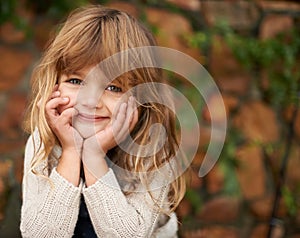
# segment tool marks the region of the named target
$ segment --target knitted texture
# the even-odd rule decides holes
[[[92,186],[87,187],[81,182],[78,188],[69,182],[57,172],[55,167],[50,169],[49,179],[33,173],[30,169],[31,162],[34,155],[34,146],[32,138],[35,137],[35,144],[39,146],[39,138],[38,134],[29,138],[26,145],[25,152],[23,184],[23,201],[21,215],[21,222],[20,229],[23,237],[35,238],[63,238],[72,237],[78,217],[81,192],[83,194],[93,226],[98,237],[177,237],[177,218],[173,212],[168,220],[164,214],[158,212],[148,192],[134,192],[126,197],[122,191],[112,168]],[[169,186],[165,186],[152,192],[152,196],[162,202],[161,207],[167,196]],[[44,168],[47,162],[45,161],[39,168]]]

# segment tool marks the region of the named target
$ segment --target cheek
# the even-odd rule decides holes
[[[71,102],[66,105],[61,105],[57,107],[57,110],[60,115],[64,110],[65,110],[74,106],[74,104],[73,106]]]
[[[61,97],[68,97],[69,99],[69,100],[68,104],[64,105],[59,105],[57,109],[59,113],[63,112],[66,109],[73,107],[76,103],[76,99],[78,94],[78,90],[70,89],[64,86],[65,85],[60,85],[58,89],[60,91],[61,95]]]
[[[106,104],[109,109],[111,113],[111,114],[115,114],[119,107],[121,103],[121,100],[118,98],[113,98],[109,100],[108,100],[107,104]]]

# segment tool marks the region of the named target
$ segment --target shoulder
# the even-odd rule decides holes
[[[42,174],[46,171],[44,169],[46,168],[49,163],[49,161],[53,168],[56,165],[57,159],[54,158],[59,158],[61,154],[61,150],[60,146],[54,146],[54,147],[49,158],[43,159],[45,151],[44,150],[44,145],[41,139],[40,134],[37,128],[33,131],[33,132],[28,138],[26,144],[24,154],[24,170],[29,171],[32,167],[34,165],[36,171],[40,171],[38,172]]]
[[[41,146],[41,140],[40,135],[37,128],[32,132],[34,133],[30,134],[27,140],[25,148],[25,152],[28,151],[35,150]]]
[[[28,160],[32,160],[33,157],[39,147],[41,147],[41,142],[39,134],[37,129],[35,129],[33,133],[28,137],[25,147],[25,163]]]

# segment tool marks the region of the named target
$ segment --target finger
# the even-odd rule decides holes
[[[138,111],[136,107],[135,110],[134,110],[132,118],[130,124],[129,128],[130,132],[131,132],[137,123],[138,121]]]
[[[51,94],[50,99],[52,99],[60,96],[60,91],[55,91]]]
[[[59,115],[59,111],[58,113],[57,107],[60,105],[67,104],[69,100],[68,98],[55,98],[53,99],[52,99],[46,104],[45,109],[45,113],[47,118],[52,125],[54,125],[54,124],[58,118],[57,118]]]
[[[116,120],[118,115],[120,111],[122,106],[124,107],[124,104],[126,104],[126,102],[119,102],[117,105],[115,110],[114,111],[112,117],[114,122]]]
[[[119,108],[118,111],[118,112],[113,122],[113,131],[115,135],[117,135],[123,126],[126,116],[127,104],[128,103],[122,103]]]
[[[78,111],[76,109],[72,108],[67,108],[69,109],[64,110],[61,115],[57,116],[52,116],[52,119],[50,123],[52,125],[52,129],[56,130],[55,131],[66,126],[66,125],[71,126],[73,117],[78,114]],[[50,117],[51,119],[51,116]]]
[[[128,126],[131,121],[133,117],[133,113],[135,109],[135,102],[134,97],[130,97],[128,101],[128,105],[126,115],[126,119],[128,123]]]
[[[134,106],[135,102],[133,97],[130,97],[128,101],[128,107],[127,105],[126,115],[124,121],[123,121],[121,129],[119,133],[120,133],[122,137],[125,135],[129,134],[130,126],[131,122],[133,118],[133,114],[135,109]]]
[[[60,96],[60,92],[58,90],[58,84],[56,84],[53,89],[52,93],[48,99],[47,101],[48,101],[53,98]],[[40,99],[37,103],[37,107],[40,108],[42,101],[42,99]]]
[[[59,92],[58,89],[58,84],[56,84],[53,89],[52,92],[52,93],[48,99],[49,101],[51,98],[58,97],[56,96],[61,93],[57,93]]]
[[[56,110],[56,108],[60,105],[64,105],[68,103],[69,102],[69,98],[67,97],[58,97],[56,98],[51,99],[47,102],[46,106],[46,110],[50,111],[54,109]]]
[[[65,125],[67,124],[71,125],[72,123],[72,121],[73,117],[77,115],[78,113],[78,111],[74,108],[69,108],[65,110],[64,110],[59,117],[60,119],[60,121],[61,125]]]

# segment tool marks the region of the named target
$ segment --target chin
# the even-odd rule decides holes
[[[96,134],[96,129],[94,125],[92,124],[85,124],[75,120],[73,122],[73,126],[79,133],[83,139],[89,138],[90,137]]]
[[[79,133],[83,139],[89,138],[90,137],[94,135],[98,132],[104,129],[106,125],[99,125],[92,123],[82,123],[81,121],[77,120],[73,120],[73,126]]]

